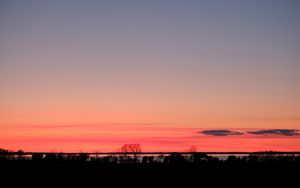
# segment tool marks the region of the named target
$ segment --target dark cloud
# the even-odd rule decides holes
[[[249,134],[262,135],[276,135],[291,136],[295,136],[300,135],[298,132],[298,130],[290,129],[270,129],[268,130],[262,130],[252,131],[248,131]]]
[[[205,130],[200,132],[198,132],[205,135],[216,136],[225,136],[236,135],[240,135],[245,133],[242,132],[227,130]]]

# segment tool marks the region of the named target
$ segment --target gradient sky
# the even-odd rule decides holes
[[[300,150],[300,134],[291,135],[277,134],[251,134],[247,131],[282,129],[300,130],[300,2],[296,0],[202,0],[175,0],[171,1],[139,0],[134,1],[54,0],[43,1],[1,0],[0,5],[0,147],[15,150],[21,148],[26,151],[114,151],[124,143],[141,143],[145,151],[181,151],[193,145],[204,151],[215,151]],[[204,135],[198,132],[215,129],[240,131],[246,134],[221,136]]]

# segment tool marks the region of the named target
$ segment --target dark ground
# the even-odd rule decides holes
[[[0,174],[1,182],[0,187],[94,187],[188,187],[272,187],[277,186],[284,187],[298,187],[300,178],[300,162],[281,161],[273,162],[245,162],[241,161],[225,162],[210,162],[171,164],[157,163],[151,164],[105,163],[74,161],[0,161]]]

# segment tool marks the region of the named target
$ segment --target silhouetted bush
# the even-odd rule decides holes
[[[33,155],[32,153],[32,160],[35,161],[39,161],[43,159],[43,154],[38,153],[34,153]]]
[[[209,159],[208,158],[208,155],[204,153],[193,153],[192,156],[192,162],[199,162],[205,160]]]

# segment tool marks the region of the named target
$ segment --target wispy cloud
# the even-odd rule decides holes
[[[225,136],[238,135],[245,134],[242,132],[235,131],[229,130],[205,130],[200,132],[198,132],[205,135],[216,136]]]
[[[268,130],[264,130],[250,131],[246,132],[250,134],[261,135],[276,135],[291,136],[295,136],[300,135],[298,130],[292,129],[266,129]]]

